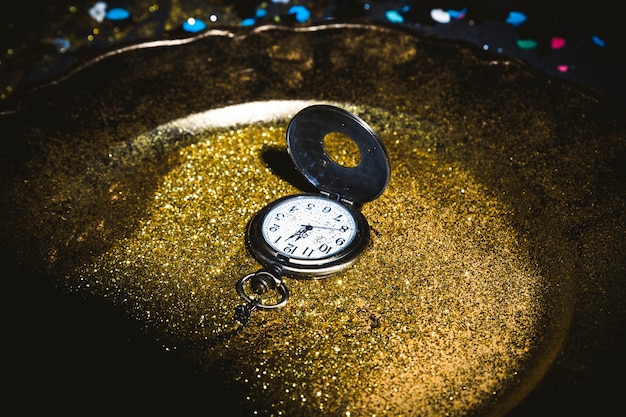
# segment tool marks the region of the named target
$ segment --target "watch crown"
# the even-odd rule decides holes
[[[268,270],[260,270],[250,279],[250,285],[253,292],[259,295],[261,295],[270,290],[276,289],[278,284],[280,280]]]
[[[259,295],[263,294],[269,290],[275,288],[274,280],[264,276],[257,275],[251,279],[251,287],[254,293]]]

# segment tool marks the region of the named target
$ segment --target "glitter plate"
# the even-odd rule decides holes
[[[424,39],[405,32],[369,25],[329,25],[295,29],[268,26],[251,30],[208,32],[195,38],[131,45],[85,63],[53,82],[15,96],[0,121],[5,140],[2,161],[3,258],[14,303],[18,368],[15,385],[28,393],[45,393],[70,406],[84,401],[130,399],[143,410],[160,407],[164,395],[180,409],[192,404],[231,409],[233,415],[502,415],[524,408],[533,410],[557,386],[571,388],[597,375],[597,368],[613,361],[623,327],[625,110],[574,85],[548,78],[519,63],[464,45]],[[320,281],[287,279],[292,298],[281,311],[256,313],[243,332],[223,341],[238,303],[235,280],[259,267],[244,246],[245,226],[257,210],[281,196],[310,190],[289,163],[284,136],[289,119],[300,109],[312,103],[332,103],[356,113],[375,129],[385,144],[393,167],[389,185],[381,197],[364,205],[363,212],[372,226],[372,241],[365,254],[348,272]],[[355,157],[339,146],[329,150],[339,162]]]

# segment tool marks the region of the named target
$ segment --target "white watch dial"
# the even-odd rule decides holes
[[[333,200],[319,196],[300,195],[281,201],[268,211],[262,222],[262,235],[268,245],[281,254],[289,258],[306,259],[322,259],[340,252],[352,242],[357,234],[357,223],[350,210],[343,205]]]

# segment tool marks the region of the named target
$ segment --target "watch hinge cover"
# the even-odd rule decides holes
[[[354,203],[338,194],[329,192],[328,191],[320,190],[320,192],[322,195],[338,202],[347,204],[351,206],[355,204]]]

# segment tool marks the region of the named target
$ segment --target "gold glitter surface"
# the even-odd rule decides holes
[[[285,279],[292,293],[288,305],[280,311],[255,313],[251,323],[239,336],[188,355],[207,372],[214,370],[248,387],[251,406],[262,414],[272,411],[277,415],[303,415],[325,412],[335,415],[410,415],[415,413],[464,415],[492,397],[522,369],[532,351],[543,308],[540,301],[543,277],[533,264],[513,227],[506,221],[511,212],[462,166],[441,160],[432,150],[432,138],[445,133],[424,131],[419,120],[374,109],[347,107],[367,120],[370,115],[389,152],[392,169],[391,181],[383,196],[362,208],[373,229],[373,239],[362,260],[343,274],[319,281]],[[162,177],[134,233],[114,243],[110,249],[67,276],[71,288],[84,288],[121,306],[147,326],[158,331],[171,349],[184,349],[186,344],[213,340],[232,327],[235,306],[242,303],[233,287],[238,278],[259,268],[244,246],[246,224],[257,210],[280,196],[302,192],[274,171],[264,155],[271,151],[286,154],[285,132],[288,119],[210,130],[194,127],[193,140],[167,157],[171,170]],[[173,141],[155,134],[136,139],[141,142]],[[185,120],[175,123],[186,132]]]
[[[57,82],[15,97],[15,112],[0,115],[1,132],[14,139],[2,160],[1,203],[3,250],[26,301],[17,309],[35,316],[23,321],[37,343],[42,333],[62,347],[31,351],[38,376],[61,356],[81,368],[74,346],[81,338],[58,330],[58,302],[47,294],[28,304],[41,283],[57,282],[65,293],[100,301],[141,328],[130,337],[144,336],[168,358],[140,371],[125,361],[111,373],[113,382],[100,384],[100,374],[55,386],[61,398],[71,389],[118,386],[122,369],[140,405],[157,407],[177,389],[190,402],[186,389],[195,389],[198,403],[224,407],[239,415],[332,416],[503,415],[517,405],[547,375],[556,385],[578,378],[610,349],[611,335],[623,320],[624,224],[624,118],[593,96],[540,77],[512,61],[497,61],[461,47],[429,43],[413,36],[376,27],[340,25],[307,29],[263,28],[238,33],[213,32],[185,41],[130,47],[84,65]],[[389,185],[382,195],[361,208],[371,227],[371,242],[357,262],[339,275],[319,280],[284,278],[291,294],[287,306],[277,311],[255,311],[248,326],[236,335],[233,313],[242,302],[234,286],[239,278],[260,268],[245,246],[245,229],[256,212],[277,198],[312,189],[292,165],[286,150],[285,130],[291,117],[308,104],[332,103],[360,115],[379,134],[387,149],[392,167]],[[81,353],[87,362],[105,367],[118,348],[115,331],[93,342],[101,351]],[[358,156],[336,136],[325,141],[331,156],[345,165],[357,164]],[[100,332],[94,317],[86,314],[78,330]],[[142,400],[138,374],[151,403]],[[98,400],[113,398],[103,387]],[[169,396],[163,398],[151,391],[159,387]],[[173,370],[160,372],[173,359]]]

